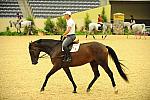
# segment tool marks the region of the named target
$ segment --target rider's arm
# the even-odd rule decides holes
[[[65,31],[63,35],[66,37],[67,35],[70,31],[71,30],[71,26],[69,26],[66,31]]]

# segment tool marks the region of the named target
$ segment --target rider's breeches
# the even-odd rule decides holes
[[[67,35],[67,36],[63,42],[62,45],[63,49],[69,46],[76,38],[76,36],[74,35]]]

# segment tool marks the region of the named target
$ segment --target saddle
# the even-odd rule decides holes
[[[78,51],[80,46],[79,39],[75,39],[68,47],[71,53],[72,52],[77,52]],[[65,51],[63,49],[62,47],[62,51]]]

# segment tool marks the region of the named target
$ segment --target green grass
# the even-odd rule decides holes
[[[20,33],[14,32],[6,31],[4,32],[0,32],[0,36],[20,36],[24,35],[24,33]]]

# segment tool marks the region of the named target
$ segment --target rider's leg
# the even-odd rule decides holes
[[[76,38],[75,35],[70,35],[72,36],[67,36],[67,38],[63,41],[62,46],[65,53],[65,57],[64,57],[63,61],[68,62],[72,61],[71,60],[71,57],[69,48],[68,47],[75,39]]]

